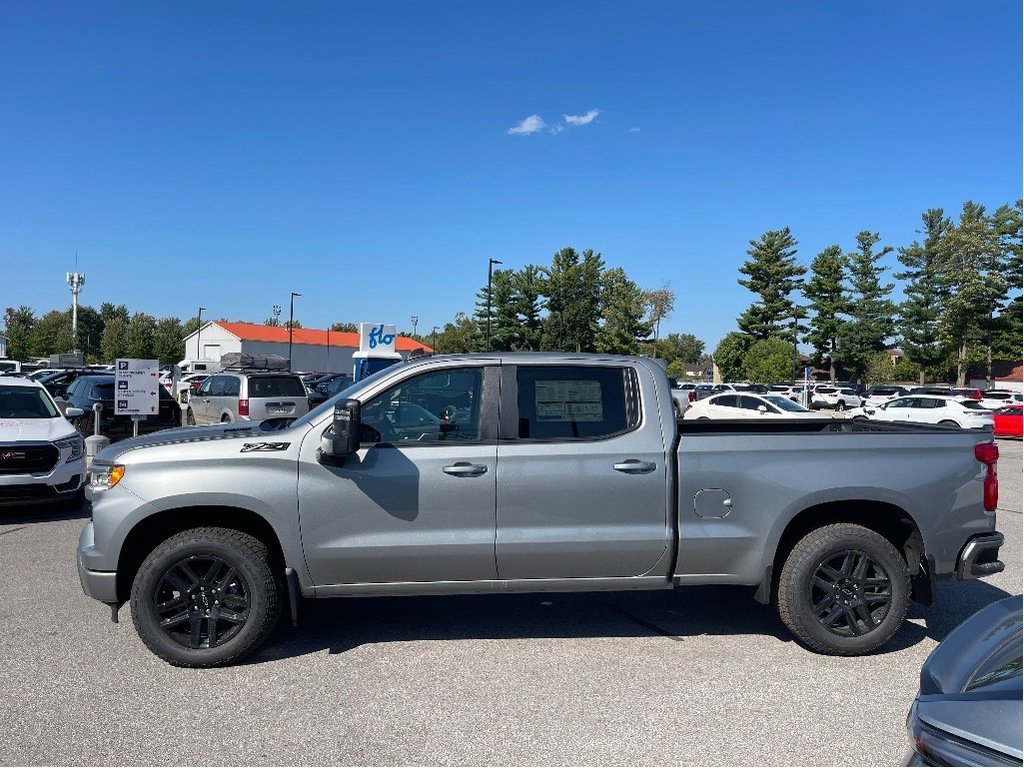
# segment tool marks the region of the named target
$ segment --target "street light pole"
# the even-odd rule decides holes
[[[411,316],[411,321],[413,330],[412,331],[412,335],[415,339],[416,335],[416,331],[418,323],[419,317],[414,315],[415,316]]]
[[[198,317],[197,340],[197,359],[202,359],[200,341],[201,337],[202,319],[202,312],[207,308],[200,306],[198,309]]]
[[[486,327],[486,347],[485,351],[490,351],[491,347],[491,325],[492,277],[494,264],[502,264],[501,261],[489,257],[488,262],[487,308]]]
[[[431,340],[431,346],[435,353],[436,351],[436,338],[437,332],[439,327],[435,325],[432,329]]]
[[[292,340],[293,330],[294,308],[294,298],[297,296],[301,296],[303,294],[292,291],[290,295],[289,336],[288,370],[292,372]]]

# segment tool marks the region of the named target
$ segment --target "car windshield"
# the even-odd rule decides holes
[[[13,385],[0,386],[0,418],[21,419],[46,419],[58,417],[59,413],[46,394],[45,390],[35,387],[29,387]]]
[[[306,393],[305,387],[297,376],[252,376],[249,381],[249,398],[278,397],[305,397]]]
[[[1014,416],[1012,415],[1021,416],[1022,414],[1022,409],[1018,407],[1007,406],[998,409],[992,412],[995,414],[1006,416]]]
[[[781,410],[791,412],[797,412],[806,413],[810,411],[797,403],[787,398],[773,395],[764,395],[763,398]]]

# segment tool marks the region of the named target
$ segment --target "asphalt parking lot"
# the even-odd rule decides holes
[[[414,765],[538,764],[543,765],[898,765],[907,749],[905,721],[921,664],[935,645],[959,622],[991,601],[1022,591],[1022,443],[1001,440],[999,529],[1006,535],[1005,572],[985,581],[942,583],[933,607],[911,606],[910,619],[882,654],[852,659],[815,656],[791,640],[772,609],[753,602],[749,589],[698,587],[652,593],[351,599],[302,604],[299,628],[282,623],[269,643],[243,666],[202,671],[171,668],[146,650],[134,631],[127,606],[113,625],[106,608],[81,593],[73,557],[84,519],[80,513],[47,516],[27,510],[0,512],[0,763],[21,765],[110,764],[195,765],[301,764]]]

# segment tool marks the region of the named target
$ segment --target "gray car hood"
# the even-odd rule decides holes
[[[107,462],[112,462],[126,453],[141,448],[202,442],[214,440],[252,439],[257,437],[263,440],[272,439],[277,435],[283,434],[282,430],[262,429],[259,422],[245,422],[241,423],[215,425],[204,427],[184,427],[162,430],[146,435],[126,439],[113,444],[97,453],[96,460]]]

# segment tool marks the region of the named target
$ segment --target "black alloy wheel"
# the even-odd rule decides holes
[[[153,594],[153,609],[159,620],[159,628],[175,643],[189,649],[208,649],[223,645],[237,635],[249,618],[250,592],[248,585],[235,568],[218,556],[189,556],[165,569]]]
[[[883,646],[903,625],[910,599],[910,578],[907,563],[892,542],[874,530],[853,523],[837,523],[811,530],[793,546],[781,569],[776,596],[780,618],[798,640],[816,652],[837,655],[857,655],[869,653]]]
[[[821,626],[833,634],[843,637],[856,637],[873,631],[885,620],[892,603],[892,582],[885,570],[865,552],[856,549],[833,553],[817,565],[809,586],[813,610]]]

